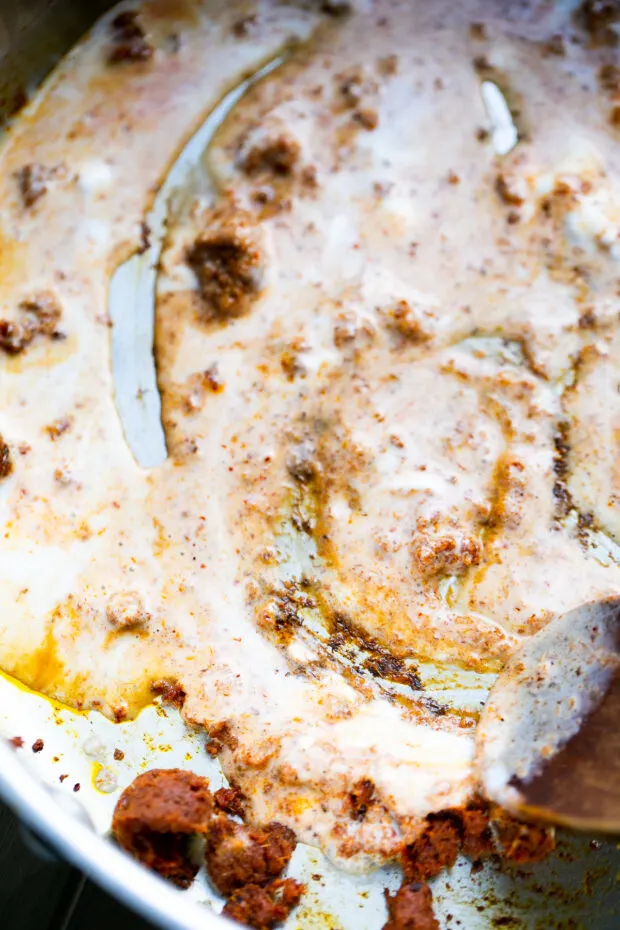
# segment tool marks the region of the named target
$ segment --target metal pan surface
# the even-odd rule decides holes
[[[81,714],[41,698],[4,676],[0,681],[0,734],[8,740],[19,735],[25,744],[19,750],[0,742],[0,791],[5,800],[32,830],[64,857],[128,905],[162,928],[187,928],[231,926],[217,914],[222,904],[202,876],[188,892],[178,892],[128,859],[107,837],[112,810],[120,789],[146,768],[184,766],[209,777],[215,788],[224,782],[218,765],[204,754],[201,735],[187,730],[175,711],[150,706],[132,723],[114,724],[96,713]],[[553,928],[594,927],[611,930],[620,924],[620,895],[616,886],[620,867],[620,853],[614,842],[564,836],[554,859],[542,865],[507,872],[490,863],[474,876],[465,859],[434,883],[435,908],[443,930],[457,927],[478,930],[494,927]],[[1,70],[6,116],[20,103],[22,87],[32,87],[109,3],[87,4],[72,0],[58,0],[51,4],[36,0],[17,5],[9,1],[0,4],[0,24],[4,26]],[[309,847],[298,847],[290,872],[308,884],[309,892],[288,926],[320,930],[378,930],[385,920],[384,889],[396,890],[400,881],[397,869],[385,868],[368,877],[346,875],[334,869],[322,855]],[[462,683],[463,700],[484,701],[487,681]],[[121,369],[141,363],[118,347]],[[178,171],[190,170],[195,153],[190,150]],[[33,753],[31,746],[42,739],[44,749]],[[136,421],[135,430],[138,438],[145,425]],[[121,751],[123,760],[114,759],[114,749]],[[129,280],[119,288],[135,286]],[[196,151],[205,143],[198,139]]]

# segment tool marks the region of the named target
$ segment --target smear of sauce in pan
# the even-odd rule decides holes
[[[163,689],[177,689],[187,721],[207,727],[225,771],[252,800],[252,817],[281,820],[351,870],[388,860],[430,811],[462,803],[475,790],[471,767],[477,688],[455,708],[454,693],[475,674],[491,676],[520,643],[557,613],[588,599],[619,590],[617,468],[620,407],[617,315],[620,245],[620,151],[616,118],[618,87],[612,46],[583,32],[583,20],[535,1],[508,12],[501,2],[430,3],[362,0],[338,18],[307,4],[145,2],[137,9],[145,47],[126,46],[113,10],[61,64],[7,135],[0,156],[1,507],[0,658],[4,670],[66,704],[127,718]],[[112,373],[108,288],[115,268],[148,245],[147,211],[179,151],[226,93],[280,55],[284,63],[245,90],[215,133],[201,161],[167,202],[165,240],[156,268],[155,360],[168,458],[151,470],[137,465],[115,404],[124,350],[114,341],[116,385]],[[374,785],[373,802],[361,821],[350,812],[350,788],[363,777]],[[149,334],[149,322],[128,307],[126,319],[114,293],[114,324]],[[127,366],[143,348],[127,344]]]

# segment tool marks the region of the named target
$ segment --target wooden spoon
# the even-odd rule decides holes
[[[583,605],[557,618],[526,642],[525,646],[509,661],[492,689],[477,730],[476,764],[485,795],[519,816],[549,821],[581,830],[620,833],[620,596]]]

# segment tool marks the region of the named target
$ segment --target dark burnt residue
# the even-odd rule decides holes
[[[137,11],[128,10],[117,14],[111,22],[112,48],[109,54],[109,62],[115,64],[125,62],[133,62],[146,61],[152,58],[154,51],[153,47],[148,41],[144,30],[139,21]]]
[[[327,488],[324,479],[323,466],[318,448],[318,442],[311,436],[308,440],[297,444],[292,451],[287,461],[287,471],[295,483],[290,518],[294,528],[299,532],[303,532],[313,536],[319,549],[323,549],[323,543],[328,541],[326,536],[321,532],[322,518],[326,501]]]
[[[265,886],[249,884],[234,892],[225,905],[222,914],[239,923],[262,930],[278,926],[286,921],[290,913],[298,904],[304,892],[304,886],[292,878],[287,878],[274,881]]]
[[[340,654],[353,661],[359,674],[363,674],[363,671],[369,672],[372,676],[410,687],[414,691],[422,690],[422,683],[415,669],[408,667],[403,659],[394,655],[374,638],[364,633],[349,617],[339,612],[334,612],[330,618],[331,634],[327,644],[332,653]]]
[[[333,17],[339,17],[344,16],[351,12],[351,3],[347,0],[322,0],[321,5],[321,10],[329,15]]]
[[[620,3],[616,0],[583,0],[575,12],[576,23],[583,28],[588,35],[589,43],[594,46],[601,46],[614,47],[618,45],[620,40],[616,28],[620,20]]]
[[[297,632],[303,625],[303,618],[300,611],[317,608],[317,602],[307,589],[303,581],[288,580],[280,586],[271,590],[269,599],[258,609],[257,616],[258,625],[273,636],[280,645],[287,645],[293,640]]]
[[[300,158],[300,146],[296,140],[282,133],[274,137],[267,139],[262,143],[251,148],[242,161],[243,170],[250,176],[266,173],[284,177],[291,176]]]
[[[213,212],[207,227],[189,248],[186,254],[187,262],[195,273],[204,307],[201,319],[204,323],[213,320],[224,322],[247,313],[262,287],[263,269],[263,260],[251,217],[225,204]]]
[[[13,462],[9,446],[0,433],[0,480],[8,477],[13,472]]]
[[[16,172],[16,178],[23,203],[26,208],[30,208],[46,193],[51,172],[49,168],[39,163],[31,163],[24,166]]]
[[[427,710],[431,714],[434,716],[445,716],[449,711],[449,706],[442,704],[435,699],[428,696],[423,696],[419,698],[419,704]]]
[[[146,221],[142,221],[140,225],[140,242],[138,250],[138,254],[144,254],[151,246],[151,231],[150,227]]]
[[[232,26],[231,31],[236,38],[247,38],[252,32],[257,23],[257,16],[254,14],[249,14],[235,21]]]
[[[29,315],[30,320],[34,322],[36,333],[53,338],[59,338],[58,325],[62,315],[62,309],[58,300],[53,293],[47,291],[36,294],[21,301],[18,309],[23,313]]]
[[[369,807],[373,802],[375,791],[374,783],[369,779],[365,778],[358,781],[353,787],[349,793],[349,799],[351,807],[351,815],[353,819],[361,821],[364,820]]]
[[[21,322],[10,320],[0,319],[0,349],[9,355],[17,355],[23,353],[33,340],[35,335],[35,330],[33,325],[28,320]]]
[[[309,444],[299,444],[290,455],[287,464],[287,468],[288,472],[293,479],[303,485],[308,485],[317,481],[321,475],[322,471],[320,462],[315,449]]]
[[[452,868],[460,852],[475,862],[493,855],[499,856],[502,861],[517,864],[539,862],[555,849],[554,830],[543,825],[521,821],[496,806],[491,806],[478,797],[464,808],[452,808],[428,815],[425,827],[420,835],[403,849],[402,864],[405,876],[410,881],[428,881],[445,869]]]
[[[588,512],[582,513],[578,513],[577,530],[578,539],[584,547],[587,547],[589,543],[590,535],[595,526],[594,514]]]
[[[23,353],[36,337],[40,336],[55,340],[65,338],[58,328],[62,313],[61,306],[53,293],[47,291],[36,294],[21,301],[18,308],[19,318],[14,320],[0,319],[0,349],[10,355],[17,355]]]
[[[439,930],[440,926],[433,913],[431,890],[426,882],[405,882],[393,896],[386,889],[385,896],[388,912],[388,920],[382,930]]]
[[[554,438],[554,472],[555,476],[553,488],[555,503],[556,519],[560,521],[566,517],[572,508],[572,502],[567,486],[570,448],[569,439],[569,424],[565,421],[558,424],[557,432]]]
[[[492,824],[498,850],[503,860],[511,863],[520,864],[540,862],[555,849],[555,841],[553,829],[541,825],[523,822],[497,807],[492,814]]]
[[[615,94],[620,93],[620,67],[611,63],[608,63],[601,66],[599,73],[599,81],[601,88],[611,94]]]

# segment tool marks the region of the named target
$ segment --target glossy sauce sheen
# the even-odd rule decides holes
[[[252,818],[286,823],[349,869],[363,869],[388,859],[419,830],[427,812],[463,803],[472,793],[473,719],[438,709],[416,690],[416,662],[496,672],[521,641],[562,611],[620,588],[619,568],[589,543],[584,528],[617,536],[616,463],[618,390],[617,311],[620,245],[620,159],[612,90],[599,69],[614,62],[614,48],[593,45],[582,24],[545,4],[444,3],[360,0],[346,16],[330,17],[315,6],[151,1],[140,6],[140,20],[155,51],[150,60],[110,63],[110,17],[65,59],[7,136],[0,159],[0,301],[6,318],[19,318],[18,303],[38,292],[52,292],[62,309],[60,341],[37,336],[23,355],[3,356],[0,431],[10,449],[14,470],[0,483],[3,513],[0,656],[4,669],[55,698],[123,718],[149,700],[153,680],[175,678],[186,692],[186,720],[220,730],[223,769],[250,796]],[[173,202],[157,285],[155,349],[169,457],[159,469],[139,469],[125,441],[113,398],[107,292],[111,272],[140,245],[141,221],[178,150],[226,91],[287,48],[285,63],[247,92],[215,135],[195,188]],[[233,313],[215,313],[187,260],[197,236],[215,230],[237,231],[253,254],[245,295]],[[494,153],[481,81],[496,81],[513,108],[521,140],[508,156]],[[29,163],[54,169],[44,194],[25,207],[14,174]],[[351,814],[350,790],[362,778],[374,783],[374,800],[362,821]],[[263,157],[273,140],[283,141],[284,168]],[[361,670],[351,643],[370,654]]]

